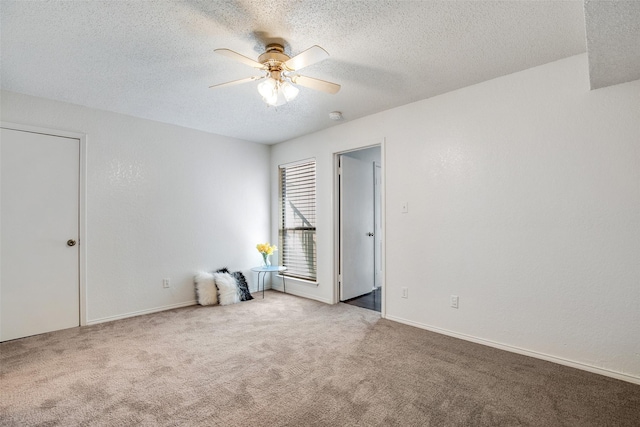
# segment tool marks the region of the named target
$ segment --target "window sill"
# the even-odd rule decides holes
[[[277,275],[279,278],[283,278],[285,279],[287,283],[292,282],[294,282],[306,285],[315,286],[317,287],[319,284],[319,282],[293,277],[279,274]]]

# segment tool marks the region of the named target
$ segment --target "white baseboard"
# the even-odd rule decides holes
[[[463,334],[436,327],[389,315],[384,318],[400,323],[431,331],[437,333],[484,345],[519,354],[555,363],[566,366],[613,378],[640,385],[640,377],[626,374],[562,358],[521,348]]]
[[[163,311],[194,305],[198,303],[194,300],[188,301],[154,308],[127,313],[111,316],[106,317],[87,321],[87,325],[92,325],[106,322],[128,318]]]

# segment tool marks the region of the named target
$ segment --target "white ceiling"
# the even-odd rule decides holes
[[[334,125],[327,113],[339,109],[350,120],[586,51],[585,6],[582,1],[360,1],[332,0],[318,1],[268,0],[204,1],[24,1],[0,0],[1,26],[1,89],[89,106],[262,143],[275,143]],[[316,44],[328,50],[331,58],[303,69],[301,74],[342,84],[342,90],[334,96],[302,87],[295,101],[277,108],[267,106],[258,95],[255,82],[213,90],[207,86],[257,74],[252,68],[212,52],[217,48],[228,48],[255,59],[263,52],[266,42],[284,39],[287,52],[292,56]],[[613,50],[606,40],[618,45],[614,35],[622,35],[628,45],[615,55],[622,59],[640,43],[627,43],[640,33],[637,1],[626,8],[637,14],[620,31],[615,22],[624,6],[604,19],[598,19],[604,8],[587,3],[588,18],[594,23],[594,36],[589,39],[590,69],[599,71],[599,52]],[[601,78],[603,86],[629,77],[629,71],[623,77]],[[632,63],[615,66],[623,74]]]
[[[591,88],[595,89],[624,82],[640,79],[640,1],[636,0],[624,1],[615,1],[587,0],[585,4],[585,16]]]

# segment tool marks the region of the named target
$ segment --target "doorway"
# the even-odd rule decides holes
[[[0,138],[1,229],[0,326],[0,342],[81,325],[84,312],[81,266],[84,256],[80,246],[81,229],[83,225],[81,203],[84,188],[82,184],[83,170],[84,136],[63,132],[59,133],[18,125],[14,126],[3,123]]]
[[[339,271],[338,276],[339,300],[346,303],[382,312],[382,254],[381,187],[382,181],[381,146],[366,148],[338,154],[338,207]]]

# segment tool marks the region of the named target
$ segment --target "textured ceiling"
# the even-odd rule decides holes
[[[1,89],[93,107],[263,143],[279,142],[337,124],[328,118],[329,111],[342,110],[346,121],[586,51],[584,10],[582,1],[288,1],[282,0],[238,1],[23,1],[1,0]],[[296,100],[280,107],[268,107],[257,93],[255,82],[212,90],[207,86],[254,75],[254,69],[213,52],[217,48],[228,48],[255,59],[264,49],[265,42],[284,39],[287,53],[294,55],[317,43],[328,51],[331,58],[303,69],[301,74],[342,84],[342,90],[334,96],[302,87]],[[599,29],[609,30],[610,22]]]
[[[590,0],[585,2],[585,15],[590,78],[592,90],[614,84],[640,79],[640,1],[636,0],[622,1],[596,1]]]

